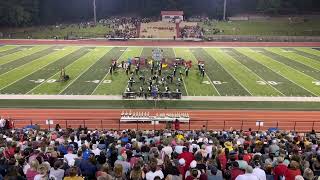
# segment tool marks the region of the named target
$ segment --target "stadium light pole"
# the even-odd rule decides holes
[[[94,24],[95,26],[97,22],[96,17],[96,0],[93,0],[93,5],[94,19]]]
[[[227,0],[224,0],[224,6],[223,19],[225,22],[226,18],[226,12]]]

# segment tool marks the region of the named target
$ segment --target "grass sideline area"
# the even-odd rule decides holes
[[[172,101],[164,100],[157,100],[156,102],[152,100],[143,101],[135,100],[69,100],[0,100],[0,108],[40,108],[44,109],[48,108],[61,109],[124,109],[181,109],[204,110],[291,110],[316,111],[320,110],[320,102],[235,102],[215,101],[217,102],[209,101],[186,101],[176,100]]]
[[[200,26],[204,28],[205,32],[205,36],[210,36],[215,35],[215,30],[216,29],[223,32],[216,33],[218,35],[245,35],[254,36],[258,35],[269,36],[320,36],[320,24],[319,19],[315,18],[311,18],[306,21],[292,23],[291,24],[287,18],[273,18],[270,20],[262,20],[232,21],[228,22],[220,21],[210,21],[210,25],[205,24],[200,22]]]

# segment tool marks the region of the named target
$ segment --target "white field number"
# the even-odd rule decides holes
[[[91,81],[86,81],[86,82],[98,84],[102,81],[100,80],[95,80]],[[101,82],[104,84],[108,84],[112,83],[112,80],[105,80]]]
[[[281,83],[274,81],[258,81],[256,82],[260,85],[278,85]]]
[[[47,79],[49,80],[43,79],[38,79],[36,80],[30,80],[30,81],[38,84],[46,82],[47,83],[53,83],[58,81],[55,79]]]
[[[316,86],[320,86],[320,81],[313,81],[312,83],[316,85]]]

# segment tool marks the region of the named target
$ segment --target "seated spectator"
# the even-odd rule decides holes
[[[74,166],[72,167],[71,167],[69,172],[69,176],[67,176],[63,179],[66,180],[84,180],[84,178],[80,176],[78,176],[78,168]]]
[[[54,177],[55,179],[56,180],[62,180],[64,176],[65,170],[62,169],[63,165],[63,162],[61,160],[57,160],[54,164],[53,168],[50,169],[50,173],[49,175],[50,177]]]
[[[159,177],[161,179],[165,178],[164,177],[164,175],[161,169],[157,169],[157,162],[154,160],[153,159],[150,163],[150,169],[146,174],[146,180],[153,180],[157,177]]]
[[[35,176],[39,174],[38,171],[39,166],[39,162],[35,159],[36,160],[32,160],[30,163],[30,168],[27,170],[26,175],[27,180],[34,180]]]
[[[298,162],[294,161],[291,161],[288,167],[288,169],[285,173],[284,176],[286,180],[295,180],[295,177],[302,174],[301,173],[301,172],[299,168],[300,167]]]
[[[47,165],[43,164],[41,164],[40,166],[39,164],[38,171],[39,175],[38,173],[34,178],[34,180],[40,180],[49,179],[49,175],[48,172],[49,174],[49,169]]]
[[[245,170],[245,174],[244,174],[237,176],[238,177],[234,180],[259,180],[259,178],[255,175],[253,174],[253,170],[251,166],[248,165]]]
[[[120,164],[115,164],[114,171],[114,175],[113,179],[116,180],[125,180],[127,179],[123,170],[123,166]]]

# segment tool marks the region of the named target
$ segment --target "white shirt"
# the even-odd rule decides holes
[[[101,155],[100,154],[101,150],[98,148],[95,149],[91,151],[95,154],[95,156]]]
[[[163,148],[162,148],[161,152],[165,154],[163,155],[168,155],[170,159],[171,157],[171,153],[172,155],[173,150],[171,146],[167,146]]]
[[[43,180],[45,178],[43,177],[48,177],[48,175],[43,175],[39,174],[35,176],[34,179],[35,180]]]
[[[181,154],[183,150],[184,146],[178,145],[176,146],[175,147],[175,152],[178,152],[176,153]]]
[[[212,156],[212,150],[213,146],[211,145],[207,145],[205,149],[208,154],[209,154],[209,158],[213,157]]]
[[[258,167],[257,167],[253,169],[253,173],[252,174],[256,175],[259,179],[260,180],[266,180],[266,175],[265,171],[261,169]]]
[[[237,176],[235,180],[259,180],[259,179],[256,175],[252,174],[246,174],[248,173],[241,175]]]
[[[0,120],[0,128],[3,128],[5,126],[6,120],[2,118]]]
[[[158,170],[154,172],[150,171],[146,174],[146,180],[154,180],[154,178],[158,176],[162,179],[164,178],[164,175],[162,171],[160,170]]]
[[[77,155],[76,154],[68,153],[69,154],[65,154],[64,157],[66,159],[67,163],[70,163],[71,161],[76,159],[77,157]]]

